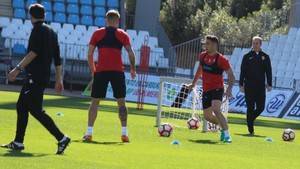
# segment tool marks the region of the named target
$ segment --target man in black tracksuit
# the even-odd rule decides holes
[[[248,130],[250,135],[254,135],[254,122],[257,117],[264,111],[265,105],[266,93],[266,89],[271,92],[272,88],[272,72],[271,63],[270,59],[268,55],[262,51],[261,47],[262,43],[262,38],[258,37],[254,37],[252,43],[253,48],[250,52],[243,56],[243,60],[241,66],[241,71],[239,84],[240,86],[240,90],[245,93],[245,97],[247,108],[247,120]],[[265,82],[267,78],[267,83]]]
[[[46,113],[43,109],[43,99],[44,91],[50,79],[51,65],[52,59],[54,59],[56,70],[56,83],[55,87],[56,91],[60,93],[63,89],[61,70],[62,69],[60,55],[59,46],[56,33],[47,25],[44,23],[45,11],[43,6],[39,4],[34,4],[29,7],[29,12],[31,16],[31,21],[33,25],[33,29],[29,38],[28,53],[18,65],[8,75],[9,81],[15,81],[19,73],[23,71],[27,74],[17,103],[17,127],[15,139],[10,143],[6,145],[2,145],[2,147],[20,151],[24,149],[24,138],[27,126],[29,113],[35,118],[55,137],[58,142],[57,154],[62,154],[70,142],[70,138],[64,135],[58,128],[52,119]]]

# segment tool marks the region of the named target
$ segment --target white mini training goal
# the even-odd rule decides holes
[[[196,87],[191,91],[186,87],[193,80],[184,78],[164,77],[160,77],[160,91],[159,95],[157,112],[156,125],[158,126],[163,123],[169,123],[176,127],[187,127],[187,123],[186,123],[189,118],[194,117],[198,118],[201,122],[203,132],[212,131],[216,131],[220,128],[213,124],[208,122],[203,118],[202,107],[202,84],[201,80],[199,80]],[[221,108],[223,113],[227,116],[228,110],[228,100],[224,98],[223,103]]]

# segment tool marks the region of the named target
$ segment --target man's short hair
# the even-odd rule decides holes
[[[120,13],[116,10],[109,10],[106,14],[106,18],[109,20],[119,20],[120,18]]]
[[[260,42],[261,45],[263,40],[260,36],[254,36],[252,39],[252,41],[257,40],[261,41]]]
[[[207,40],[209,40],[217,44],[218,45],[219,45],[219,41],[218,37],[217,37],[213,35],[208,35],[204,38]]]
[[[45,15],[45,11],[44,6],[43,6],[40,4],[36,3],[29,6],[29,14],[33,17],[37,19],[44,19]]]

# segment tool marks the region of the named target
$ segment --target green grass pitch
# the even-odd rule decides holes
[[[54,119],[60,128],[74,140],[63,156],[54,155],[56,148],[56,141],[36,120],[30,117],[25,142],[26,149],[22,153],[10,152],[4,149],[0,149],[0,169],[187,169],[191,168],[206,169],[300,169],[299,157],[300,149],[300,139],[298,138],[300,126],[299,122],[280,119],[264,118],[260,118],[257,123],[256,132],[261,136],[255,137],[246,137],[245,117],[241,115],[230,114],[229,119],[233,143],[229,145],[223,144],[218,142],[219,135],[215,133],[203,133],[182,128],[176,128],[173,134],[170,138],[164,138],[158,137],[157,130],[154,126],[155,122],[155,118],[156,106],[146,105],[145,110],[141,111],[135,110],[135,104],[128,104],[130,113],[129,118],[129,131],[131,143],[127,144],[119,143],[120,139],[120,126],[115,102],[105,101],[101,103],[102,107],[98,113],[98,118],[94,130],[94,143],[88,144],[80,141],[86,129],[87,114],[87,110],[89,103],[89,99],[72,98],[57,96],[46,96],[44,104],[47,111]],[[13,139],[15,132],[16,119],[15,104],[19,94],[12,92],[0,92],[0,143],[7,143]],[[284,128],[292,128],[296,129],[296,140],[293,142],[283,142],[281,138],[281,133]],[[175,139],[180,141],[181,145],[177,146],[169,144]],[[265,141],[265,137],[272,137],[274,141],[270,142]],[[56,112],[62,112],[64,116],[58,116]]]

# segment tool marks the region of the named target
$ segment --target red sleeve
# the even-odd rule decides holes
[[[201,63],[201,59],[202,61],[205,54],[203,52],[198,55],[198,59]]]
[[[117,34],[118,32],[117,37],[123,45],[124,46],[126,46],[131,45],[130,38],[128,34],[124,31],[120,29],[118,29]]]
[[[226,57],[221,55],[219,58],[219,64],[220,68],[226,71],[230,69],[231,67],[229,61]]]
[[[96,46],[99,41],[104,37],[105,33],[105,29],[99,29],[95,31],[92,36],[89,44],[95,46]]]

